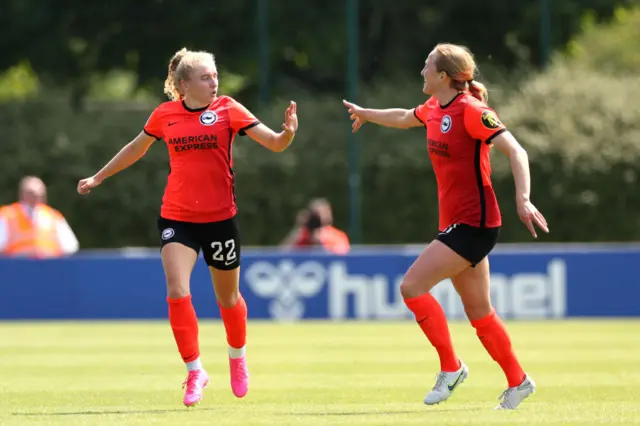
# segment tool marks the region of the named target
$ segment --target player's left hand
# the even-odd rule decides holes
[[[298,128],[297,107],[296,103],[293,101],[291,101],[290,106],[286,109],[285,114],[285,119],[282,127],[284,131],[291,134],[295,134]]]
[[[530,201],[524,201],[522,202],[518,202],[517,208],[519,217],[531,233],[535,239],[537,235],[534,224],[538,226],[541,230],[548,234],[549,231],[548,226],[545,218]]]

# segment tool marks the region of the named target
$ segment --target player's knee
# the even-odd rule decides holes
[[[486,317],[492,312],[492,307],[490,301],[486,301],[476,301],[465,303],[464,306],[465,312],[470,322],[471,321],[476,321]]]
[[[400,285],[400,292],[403,298],[405,299],[409,298],[408,293],[409,295],[410,291],[409,285],[406,280],[403,279],[403,280]]]
[[[239,290],[228,292],[225,294],[218,294],[218,301],[221,306],[226,309],[232,308],[237,304],[239,297]]]
[[[190,291],[188,283],[184,283],[179,280],[167,280],[167,296],[172,299],[177,299],[185,297],[189,295]]]
[[[400,285],[400,292],[403,298],[406,299],[412,298],[420,296],[424,292],[421,288],[419,281],[413,279],[408,273],[403,279]]]
[[[406,299],[418,297],[431,290],[438,282],[429,274],[418,272],[411,267],[404,276],[400,286],[400,292],[403,298]]]

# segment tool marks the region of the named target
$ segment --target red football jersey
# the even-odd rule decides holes
[[[260,123],[243,105],[228,96],[221,96],[208,106],[200,109],[190,109],[181,101],[164,102],[153,111],[144,128],[145,133],[166,142],[169,151],[170,171],[162,202],[161,216],[167,219],[188,222],[202,223],[222,221],[233,217],[237,211],[234,190],[234,178],[232,158],[232,144],[236,134],[244,135],[244,131]]]
[[[458,223],[484,228],[488,228],[501,226],[501,214],[491,181],[490,149],[493,138],[506,130],[505,126],[501,123],[493,110],[468,93],[460,93],[448,105],[440,105],[433,96],[424,104],[415,108],[414,115],[425,124],[427,136],[427,146],[437,180],[439,205],[439,230],[444,231],[448,226]]]

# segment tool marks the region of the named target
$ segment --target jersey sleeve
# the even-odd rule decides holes
[[[430,98],[428,101],[421,105],[415,108],[413,112],[415,117],[421,122],[425,125],[426,125],[429,110],[432,108],[433,104],[433,99],[435,98]]]
[[[157,139],[162,139],[163,137],[161,114],[158,107],[151,114],[143,128],[143,131],[148,135]]]
[[[260,124],[260,122],[250,111],[237,101],[232,100],[229,106],[229,111],[232,130],[241,136],[245,136],[247,130]]]
[[[497,136],[507,130],[503,123],[499,119],[497,115],[492,109],[485,105],[478,103],[467,104],[464,114],[464,121],[465,127],[470,136],[476,140],[480,140],[488,144]]]

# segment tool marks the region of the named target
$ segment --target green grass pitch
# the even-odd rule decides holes
[[[220,322],[201,322],[202,359],[212,379],[199,406],[189,409],[182,406],[181,384],[186,374],[166,322],[104,322],[0,323],[0,425],[186,425],[436,425],[555,425],[640,424],[640,320],[508,322],[514,345],[524,367],[538,384],[538,391],[513,412],[496,412],[492,410],[506,384],[503,374],[491,360],[466,322],[457,322],[451,325],[455,347],[470,369],[469,378],[446,403],[431,407],[422,404],[425,393],[433,386],[438,368],[437,356],[414,322],[307,322],[291,324],[249,322],[248,358],[252,382],[248,396],[241,400],[234,399],[230,389],[223,328]]]

